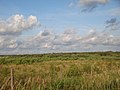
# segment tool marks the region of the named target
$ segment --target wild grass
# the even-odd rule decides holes
[[[65,60],[47,60],[37,63],[39,62],[35,62],[31,64],[27,63],[21,64],[17,64],[13,62],[11,63],[4,64],[0,64],[0,90],[10,90],[10,69],[13,68],[14,70],[14,90],[120,90],[120,59],[115,60],[113,59],[109,60],[105,59],[99,59],[91,58],[93,59],[79,60],[69,60],[71,59]],[[115,56],[112,54],[110,58],[119,58],[119,56]],[[17,58],[21,56],[13,56]],[[106,55],[107,57],[103,56],[107,59],[108,55]],[[97,57],[93,55],[95,54],[91,54],[94,56],[92,57]],[[84,56],[86,55],[85,53]],[[73,54],[72,57],[74,56]],[[9,57],[13,58],[10,56]]]
[[[0,55],[0,64],[30,64],[37,63],[45,61],[49,61],[54,60],[54,61],[59,60],[120,60],[120,52],[89,52],[77,53],[73,52],[75,53],[55,53],[43,54],[23,55]]]
[[[10,75],[10,68],[13,67],[14,69],[14,86],[15,90],[119,90],[120,88],[120,61],[106,61],[100,60],[98,61],[94,60],[78,61],[74,61],[70,60],[72,61],[48,61],[39,63],[35,63],[30,65],[26,64],[24,65],[2,65],[0,71],[0,87],[4,87],[3,88],[2,90],[9,90],[10,88],[10,82],[6,82]]]

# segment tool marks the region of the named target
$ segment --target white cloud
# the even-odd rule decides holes
[[[22,32],[26,30],[29,30],[36,26],[40,25],[39,24],[38,20],[36,16],[32,16],[32,15],[27,18],[29,19],[25,19],[23,15],[17,15],[19,14],[12,16],[8,19],[3,21],[4,20],[0,20],[0,35],[20,35],[21,33]]]
[[[51,48],[52,46],[48,43],[46,43],[41,47],[46,48]]]
[[[17,47],[19,43],[17,43],[17,38],[14,36],[0,36],[0,49],[12,49],[17,48]]]
[[[37,35],[29,37],[29,36],[23,37],[22,38],[21,33],[26,30],[32,29],[34,27],[38,26],[39,20],[38,22],[37,17],[33,16],[29,16],[28,19],[24,19],[23,15],[16,15],[9,18],[9,19],[5,21],[1,21],[0,26],[0,54],[13,54],[20,53],[18,54],[27,53],[33,53],[48,52],[55,51],[53,52],[72,51],[90,51],[96,50],[101,47],[109,47],[109,46],[113,47],[112,51],[113,50],[120,50],[119,45],[120,47],[120,37],[118,36],[112,35],[112,33],[107,33],[106,31],[98,32],[94,29],[87,30],[90,31],[86,34],[82,36],[79,33],[75,28],[69,28],[66,30],[64,32],[55,34],[56,33],[52,32],[48,29],[46,30],[40,31]],[[106,25],[111,25],[109,26],[116,25],[118,22],[116,18],[112,18],[112,19],[106,21]],[[101,46],[100,47],[96,47],[99,46]],[[115,47],[115,49],[114,48]]]
[[[15,49],[21,44],[22,44],[20,40],[19,39],[20,36],[23,31],[30,30],[35,27],[39,26],[40,25],[36,16],[32,16],[32,15],[27,18],[29,19],[25,19],[23,15],[17,15],[19,14],[15,15],[14,15],[9,18],[6,20],[0,20],[0,49]]]
[[[19,45],[15,42],[14,42],[10,43],[11,44],[7,47],[10,48],[15,48]]]
[[[11,54],[10,50],[6,50],[9,48],[15,55],[16,52],[20,53],[37,53],[46,52],[50,52],[54,51],[55,52],[78,51],[92,51],[96,50],[101,47],[101,46],[105,47],[107,47],[111,46],[112,48],[115,47],[115,50],[120,50],[120,48],[118,48],[120,45],[120,38],[119,36],[115,36],[106,32],[98,32],[95,30],[93,30],[93,29],[88,32],[89,33],[83,36],[80,36],[76,29],[68,29],[63,32],[64,33],[58,34],[53,34],[55,33],[48,31],[50,30],[41,31],[40,33],[33,37],[25,38],[20,42],[21,41],[17,39],[11,40],[7,38],[3,40],[3,38],[0,38],[0,43],[1,41],[0,47],[2,44],[3,51],[10,52]],[[96,47],[99,46],[100,46],[100,47]],[[13,52],[14,50],[15,52]],[[0,53],[2,53],[1,51]],[[4,41],[4,44],[3,42]]]

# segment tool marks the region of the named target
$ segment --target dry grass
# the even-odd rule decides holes
[[[66,61],[62,60],[58,60],[54,61],[44,61],[39,63],[29,64],[25,64],[17,65],[13,64],[9,65],[1,65],[0,74],[0,88],[3,90],[10,90],[10,84],[9,80],[10,72],[10,68],[13,67],[14,69],[14,79],[15,77],[14,84],[14,89],[17,90],[120,90],[120,61],[118,60],[107,61],[103,60],[72,60]]]

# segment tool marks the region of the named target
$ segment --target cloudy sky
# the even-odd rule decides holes
[[[120,0],[0,0],[0,54],[21,54],[40,53],[61,52],[77,52],[98,51],[120,51]]]

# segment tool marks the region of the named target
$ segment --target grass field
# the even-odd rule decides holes
[[[120,90],[120,52],[89,52],[85,53],[56,53],[50,54],[22,55],[6,55],[8,56],[2,55],[0,57],[0,90],[9,90],[11,89],[10,84],[10,69],[13,68],[14,70],[14,90]]]

